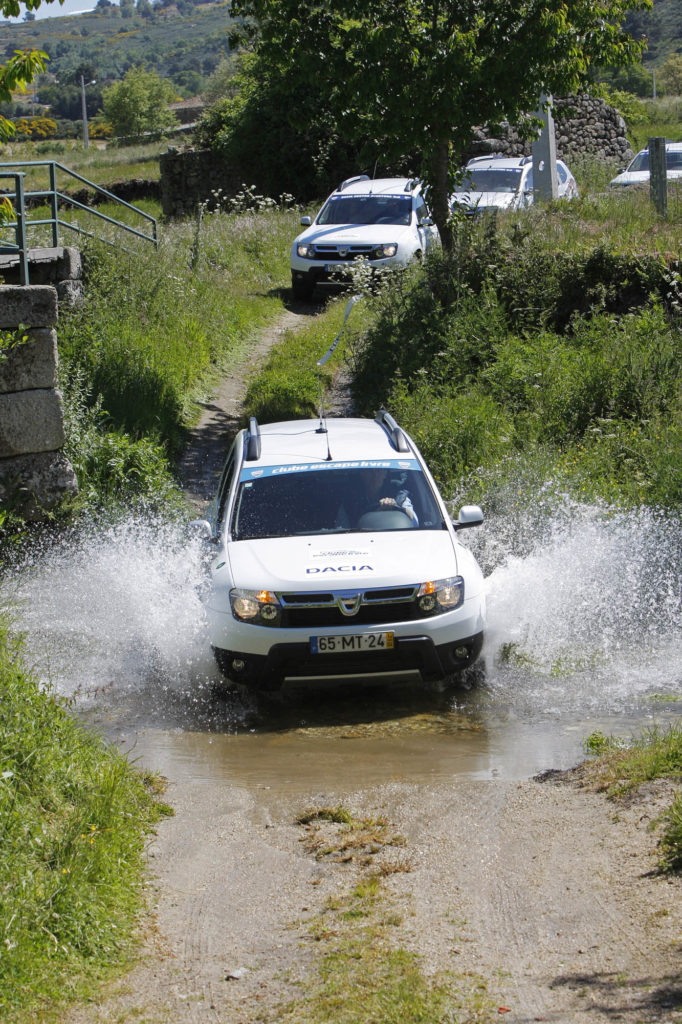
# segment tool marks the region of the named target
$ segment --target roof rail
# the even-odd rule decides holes
[[[249,420],[249,424],[248,431],[246,435],[246,450],[245,461],[256,461],[260,458],[261,452],[261,436],[259,426],[256,417],[251,416]]]
[[[393,445],[397,451],[406,453],[411,451],[405,433],[392,416],[386,410],[382,409],[376,414],[375,421],[378,423],[386,430]]]
[[[369,175],[364,174],[349,178],[343,181],[338,187],[337,191],[343,191],[347,187],[352,184],[362,181],[366,181],[370,180]]]
[[[419,179],[415,178],[409,178],[406,182],[404,189],[404,191],[409,192],[413,191],[417,187],[419,183]]]

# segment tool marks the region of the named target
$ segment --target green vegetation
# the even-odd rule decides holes
[[[682,725],[672,725],[664,730],[653,728],[630,743],[598,733],[592,734],[585,742],[586,751],[598,758],[588,766],[588,776],[614,799],[631,792],[646,782],[666,777],[678,783],[682,780]],[[682,792],[678,792],[670,806],[655,825],[663,826],[660,842],[662,870],[676,872],[682,871]]]
[[[403,854],[396,861],[394,848],[403,848],[406,840],[393,832],[389,823],[380,817],[357,818],[344,807],[308,809],[296,819],[306,828],[305,847],[318,858],[336,864],[341,872],[348,864],[360,865],[360,872],[342,895],[329,901],[321,915],[310,924],[311,937],[318,943],[321,958],[318,973],[307,979],[301,996],[278,1012],[277,1021],[307,1024],[353,1024],[361,1020],[366,1024],[441,1024],[458,1019],[473,1023],[496,1020],[493,1002],[480,978],[446,973],[425,977],[417,957],[397,944],[396,929],[403,917],[394,906],[384,880],[393,873],[411,870]]]
[[[0,1016],[5,1024],[32,1019],[52,1019],[58,1003],[84,994],[108,972],[121,967],[134,949],[136,917],[144,902],[143,888],[146,838],[166,808],[157,802],[158,782],[135,772],[125,758],[78,725],[66,708],[21,665],[19,644],[0,622],[0,843],[2,850],[0,865]]]
[[[69,422],[67,453],[76,464],[82,491],[91,498],[157,497],[166,502],[169,484],[168,469],[181,448],[185,428],[193,421],[195,401],[203,396],[220,370],[242,356],[245,341],[280,310],[288,270],[286,255],[295,227],[294,213],[276,210],[263,214],[207,214],[200,223],[185,222],[170,226],[164,233],[158,252],[148,248],[133,257],[127,254],[112,255],[94,247],[88,254],[88,303],[62,314],[60,333],[61,378]]]
[[[229,4],[225,2],[195,4],[182,0],[177,4],[155,4],[149,11],[139,5],[124,18],[122,8],[115,4],[109,6],[98,4],[96,11],[70,16],[15,23],[0,23],[0,51],[33,48],[45,51],[50,59],[48,67],[50,74],[67,83],[75,77],[80,86],[80,68],[85,69],[86,79],[97,79],[98,83],[120,79],[122,69],[144,64],[147,69],[171,80],[179,96],[189,97],[199,94],[214,68],[229,52],[228,32],[233,22]]]
[[[102,104],[104,116],[112,128],[114,135],[121,137],[127,136],[137,138],[147,134],[161,133],[175,124],[175,116],[168,108],[174,97],[173,86],[166,80],[162,79],[154,72],[146,72],[143,67],[130,68],[121,81],[112,84],[103,91]]]

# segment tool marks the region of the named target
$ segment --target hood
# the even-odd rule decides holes
[[[251,590],[266,589],[278,591],[296,590],[311,591],[399,586],[457,575],[457,561],[453,539],[447,530],[429,531],[398,531],[284,538],[234,542],[229,546],[229,558],[234,586]]]
[[[484,209],[488,208],[511,209],[516,206],[519,198],[519,194],[495,191],[490,192],[470,192],[456,193],[453,198],[453,203],[471,209]]]
[[[610,183],[611,186],[630,185],[649,182],[650,175],[649,171],[638,171],[628,172],[626,171],[616,176]]]
[[[616,186],[633,185],[643,183],[648,183],[650,179],[650,172],[647,170],[643,171],[623,172],[610,181],[610,186]],[[682,169],[674,169],[668,168],[666,174],[667,180],[682,179]]]
[[[376,244],[399,242],[403,235],[410,232],[410,226],[391,224],[378,224],[340,225],[336,224],[323,226],[313,225],[296,238],[293,246],[303,241],[319,244],[365,244],[369,242]]]

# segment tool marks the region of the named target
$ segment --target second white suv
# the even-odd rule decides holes
[[[440,239],[428,210],[417,179],[401,178],[370,179],[367,174],[347,179],[331,194],[313,221],[308,217],[302,217],[301,223],[306,229],[294,241],[291,251],[292,290],[296,298],[309,300],[317,283],[329,280],[348,268],[349,262],[365,258],[376,268],[404,265],[415,256],[427,253]]]
[[[492,209],[503,209],[516,210],[531,205],[534,199],[533,186],[533,164],[531,156],[514,158],[493,155],[474,158],[468,162],[464,170],[462,180],[452,198],[452,208],[463,208],[464,212],[471,215]],[[574,177],[564,162],[557,159],[558,199],[570,199],[578,196],[578,187]]]

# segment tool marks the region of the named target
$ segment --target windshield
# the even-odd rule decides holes
[[[322,225],[355,224],[390,224],[406,226],[410,224],[412,207],[412,196],[356,195],[332,196],[325,205],[317,218],[317,223]]]
[[[261,469],[246,468],[242,472],[232,518],[231,531],[233,540],[249,540],[270,537],[286,537],[333,533],[411,529],[429,530],[443,529],[445,524],[435,497],[418,463],[411,459],[306,466],[278,466]]]
[[[468,169],[462,182],[457,186],[455,191],[459,193],[468,192],[491,192],[516,193],[519,187],[522,172],[521,168],[499,168],[495,169]]]
[[[636,156],[628,167],[626,171],[649,171],[649,155],[648,151],[642,151]]]

